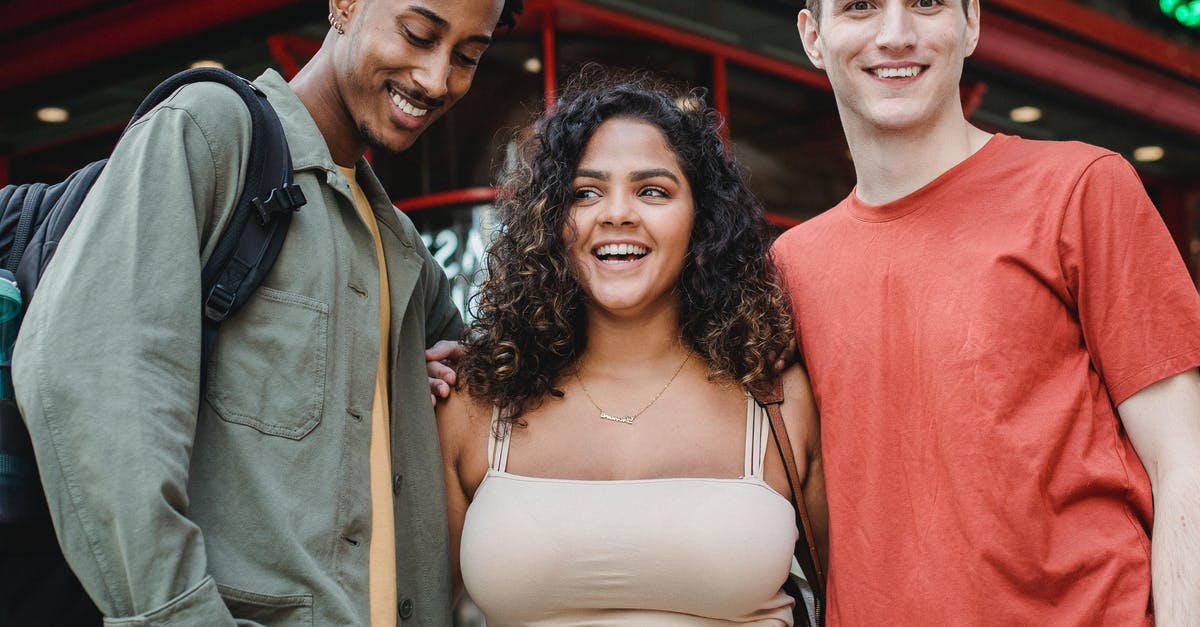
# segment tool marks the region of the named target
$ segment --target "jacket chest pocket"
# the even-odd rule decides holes
[[[305,296],[260,286],[247,302],[243,309],[226,322],[218,333],[209,367],[206,398],[223,421],[250,427],[264,434],[299,440],[309,433],[320,423],[325,399],[329,305]]]

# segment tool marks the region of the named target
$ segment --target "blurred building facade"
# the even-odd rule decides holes
[[[731,147],[778,226],[786,227],[831,207],[853,187],[855,177],[827,80],[805,60],[794,22],[803,0],[529,0],[515,32],[499,35],[484,59],[471,92],[404,155],[372,155],[373,163],[396,203],[420,226],[431,250],[455,280],[458,304],[465,307],[492,222],[493,185],[512,136],[553,100],[557,89],[585,63],[648,69],[687,85],[706,88],[708,101],[725,115]],[[1136,166],[1195,277],[1200,280],[1200,33],[1188,18],[1193,10],[1200,22],[1200,0],[982,0],[984,33],[965,70],[963,100],[973,122],[986,129],[1037,138],[1083,140],[1123,153]],[[270,66],[290,77],[315,50],[327,29],[325,4],[306,0],[10,0],[0,39],[0,183],[58,180],[82,164],[108,154],[139,99],[161,79],[198,61],[214,61],[251,78]],[[42,121],[51,106],[66,121]]]

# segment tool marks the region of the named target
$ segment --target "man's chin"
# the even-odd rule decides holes
[[[420,136],[420,132],[412,132],[400,134],[387,138],[362,124],[359,129],[361,135],[370,150],[389,154],[397,154],[408,150]]]

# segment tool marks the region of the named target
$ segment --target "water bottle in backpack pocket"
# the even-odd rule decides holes
[[[15,401],[11,372],[12,351],[21,321],[23,299],[13,274],[0,268],[0,524],[15,524],[48,517],[41,495],[41,487],[37,479],[33,450]]]

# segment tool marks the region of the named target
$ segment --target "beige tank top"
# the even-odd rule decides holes
[[[467,590],[484,613],[489,627],[544,625],[566,626],[683,625],[792,625],[793,599],[780,590],[788,574],[798,533],[791,503],[762,480],[769,429],[765,412],[748,398],[744,475],[739,478],[678,478],[600,481],[526,477],[505,472],[510,442],[505,428],[498,439],[493,428],[488,454],[490,466],[466,514],[460,552],[462,572]]]

